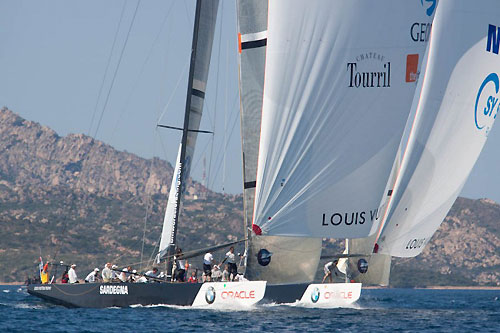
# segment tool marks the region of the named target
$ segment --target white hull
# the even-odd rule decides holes
[[[351,305],[360,298],[362,283],[329,283],[327,284],[310,284],[304,293],[298,304],[310,307],[339,307]]]

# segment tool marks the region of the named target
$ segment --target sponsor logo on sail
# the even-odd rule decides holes
[[[212,304],[215,300],[216,296],[216,292],[214,288],[211,286],[209,287],[208,287],[205,293],[205,299],[208,304]]]
[[[416,22],[411,25],[410,32],[411,39],[415,42],[427,42],[429,39],[431,33],[432,27],[432,23],[428,22]]]
[[[432,22],[414,22],[410,28],[410,35],[411,39],[415,42],[427,42],[430,38],[432,27]],[[437,0],[420,0],[422,6],[425,10],[427,16],[432,17],[436,8]]]
[[[260,249],[257,255],[257,259],[258,263],[262,266],[267,266],[271,261],[271,259],[272,253],[270,252],[266,249]]]
[[[426,238],[422,238],[418,239],[410,239],[407,244],[405,248],[405,249],[410,250],[417,249],[421,248],[425,246],[427,242],[426,243]]]
[[[360,273],[365,274],[368,270],[368,262],[363,258],[362,258],[358,260],[357,266],[358,270]]]
[[[100,295],[128,295],[128,286],[112,285],[101,285],[99,291]]]
[[[487,52],[491,52],[498,55],[499,54],[500,38],[500,30],[497,26],[493,25],[490,24],[488,28],[488,32],[486,50]]]
[[[336,212],[332,214],[322,213],[322,226],[336,226],[345,225],[349,226],[358,225],[363,225],[368,219],[372,222],[379,220],[379,208],[367,211],[355,212],[344,213]]]
[[[483,81],[478,91],[475,104],[474,113],[475,127],[476,125],[477,130],[484,131],[485,135],[488,135],[499,110],[500,106],[498,94],[500,85],[499,76],[495,73],[490,73]]]
[[[353,88],[385,88],[390,87],[391,73],[391,63],[381,54],[374,52],[368,52],[358,55],[355,59],[355,61],[347,63],[348,83],[348,87]]]
[[[407,56],[406,69],[406,82],[416,82],[418,78],[419,74],[418,68],[419,56],[418,54],[408,54]]]
[[[421,4],[425,9],[426,7],[426,15],[430,17],[433,15],[436,8],[437,2],[437,0],[420,0]]]
[[[318,287],[315,287],[311,293],[311,301],[314,303],[318,302],[318,301],[320,297],[320,291]]]

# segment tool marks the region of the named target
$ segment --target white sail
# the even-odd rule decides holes
[[[176,227],[172,224],[176,222],[175,217],[176,207],[178,203],[177,199],[180,194],[181,181],[180,180],[180,158],[182,143],[179,147],[176,163],[172,179],[169,195],[166,209],[163,223],[163,227],[162,232],[159,249],[164,251],[168,246],[169,244],[173,244],[173,233],[175,228]],[[159,259],[160,257],[156,258]]]
[[[499,52],[500,36],[500,18],[500,2],[496,0],[475,1],[455,0],[441,0],[439,3],[427,52],[424,78],[420,80],[413,104],[415,116],[386,220],[377,242],[378,252],[400,257],[413,257],[421,252],[441,223],[460,192],[483,147],[498,111],[500,60]]]
[[[314,1],[277,0],[269,2],[266,65],[254,216],[254,230],[265,235],[343,238],[366,237],[378,228],[380,214],[379,209],[415,91],[419,63],[423,54],[431,20],[421,2],[392,0],[376,1],[354,0],[350,1],[320,0]]]

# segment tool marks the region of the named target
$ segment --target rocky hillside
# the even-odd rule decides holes
[[[145,236],[143,260],[149,259],[158,242],[172,171],[171,165],[159,159],[144,159],[129,153],[117,151],[108,145],[83,135],[59,136],[51,129],[21,118],[4,107],[0,112],[0,255],[0,281],[23,281],[28,274],[32,275],[40,252],[46,258],[78,263],[80,276],[108,261],[123,265],[135,263],[134,267],[140,267],[143,232]],[[421,255],[411,259],[393,259],[391,285],[408,287],[431,285],[500,285],[500,205],[487,199],[477,200],[459,198],[439,230]],[[204,189],[200,184],[194,182],[189,185],[180,224],[179,243],[184,250],[195,249],[242,238],[242,197],[218,194]],[[343,242],[329,242],[324,244],[331,251],[340,251]]]
[[[159,159],[144,159],[129,153],[117,151],[108,145],[84,135],[69,135],[61,138],[52,130],[37,123],[23,119],[4,107],[0,112],[0,229],[2,236],[0,243],[0,281],[24,281],[27,274],[32,274],[35,260],[41,253],[44,257],[78,263],[83,273],[92,267],[100,267],[106,261],[127,264],[141,261],[142,238],[145,232],[144,261],[149,258],[159,240],[173,166]],[[196,199],[203,189],[199,183],[191,183],[188,188],[178,236],[179,244],[186,250],[200,248],[230,241],[243,237],[242,222],[242,197],[226,195],[205,191],[204,199]]]

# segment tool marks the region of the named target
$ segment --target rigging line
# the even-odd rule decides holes
[[[183,0],[181,0],[184,5],[185,11],[187,22],[189,24],[195,20],[190,16],[189,12],[190,13],[189,9],[187,7],[187,1]]]
[[[228,57],[229,51],[229,43],[227,40],[226,47],[226,80],[224,108],[224,144],[227,148],[227,107],[228,101],[227,103],[228,97],[228,82],[229,60],[228,62],[229,55]],[[226,167],[226,157],[227,149],[225,149],[224,150],[223,165],[222,186],[223,194],[225,191],[225,187]]]
[[[144,248],[145,243],[146,231],[147,222],[151,204],[152,204],[152,194],[148,194],[147,185],[148,182],[146,181],[145,191],[147,196],[145,214],[144,218],[143,233],[141,251],[141,261],[143,260]],[[154,158],[151,158],[149,177],[151,177],[152,172],[154,164]],[[140,268],[141,270],[142,268],[142,264]]]
[[[168,109],[179,86],[182,80],[185,76],[186,71],[190,63],[189,58],[184,67],[184,68],[181,73],[174,89],[162,112],[158,118],[156,124],[157,122],[157,126],[161,122]]]
[[[214,115],[212,131],[215,133],[216,129],[216,123],[217,107],[219,87],[219,83],[220,61],[220,57],[222,37],[223,16],[224,14],[224,2],[222,2],[221,7],[221,18],[219,28],[219,36],[218,43],[219,41],[218,50],[217,61],[216,84],[215,98],[214,111]],[[210,182],[211,176],[211,171],[213,151],[215,137],[212,134],[211,143],[211,147],[209,157],[209,163],[207,177],[207,184],[211,183]]]
[[[106,66],[100,87],[96,102],[92,116],[90,125],[87,134],[89,137],[91,132],[98,106],[102,93],[105,81],[111,61],[113,53],[119,33],[123,18],[127,2],[128,1],[124,1],[118,25],[115,33],[114,38],[110,52],[108,57]]]
[[[130,92],[127,97],[125,104],[125,106],[120,113],[120,114],[113,130],[111,133],[110,143],[112,140],[113,136],[116,132],[120,121],[128,109],[130,104],[130,101],[136,90],[139,82],[144,72],[146,65],[149,61],[152,54],[155,46],[156,46],[159,39],[169,16],[173,8],[174,2],[172,2],[160,26],[160,28],[156,35],[150,47],[146,57],[141,66],[137,80],[135,80],[134,84]],[[166,34],[170,35],[170,29]],[[166,39],[168,40],[168,36]]]
[[[124,52],[126,48],[130,34],[131,31],[135,21],[136,15],[138,11],[139,6],[142,0],[138,0],[137,3],[132,19],[131,23],[128,30],[120,55],[118,62],[118,63],[114,72],[110,87],[109,87],[103,108],[102,109],[98,123],[94,134],[94,138],[98,137],[97,136],[98,131],[100,127],[105,110],[107,106],[109,99],[118,71],[120,67],[121,62],[123,58]]]
[[[224,142],[220,147],[218,153],[216,156],[220,156],[221,154],[222,149],[227,150],[228,145],[231,138],[238,119],[238,116],[239,112],[235,112],[234,114],[235,116],[233,120],[228,142],[226,142],[226,146],[224,148]],[[216,167],[217,172],[216,172],[211,184],[211,186],[213,186],[215,182],[216,176],[218,175],[218,171],[220,171],[220,166],[222,162],[219,162],[217,169]],[[233,102],[231,109],[237,109],[233,107],[236,103],[238,95],[238,93],[237,93]],[[230,121],[231,123],[231,118]]]

